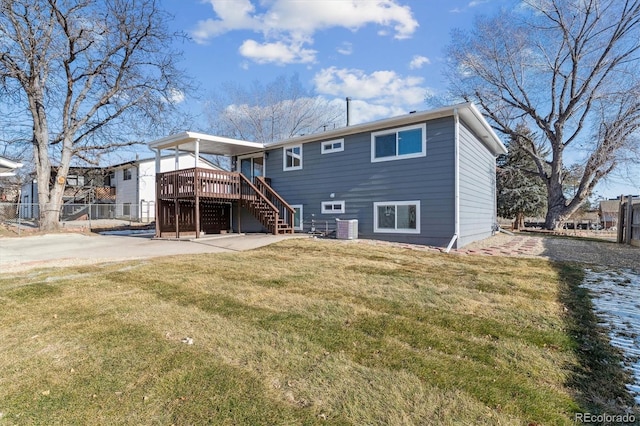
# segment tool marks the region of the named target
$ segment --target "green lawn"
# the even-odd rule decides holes
[[[595,325],[587,294],[577,287],[583,275],[578,266],[528,259],[457,256],[334,241],[290,240],[258,250],[234,254],[188,256],[94,266],[33,271],[0,280],[0,424],[281,424],[573,424],[574,412],[612,412],[631,402],[625,394],[619,360]]]

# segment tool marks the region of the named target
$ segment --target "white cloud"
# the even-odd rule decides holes
[[[418,55],[414,55],[409,65],[410,70],[411,69],[418,69],[422,68],[422,66],[426,64],[430,64],[430,59],[424,56]]]
[[[316,51],[303,48],[301,42],[289,44],[279,41],[271,43],[259,43],[254,40],[245,40],[240,47],[239,51],[241,55],[258,63],[274,63],[282,65],[293,63],[307,63],[314,62]]]
[[[168,97],[166,99],[167,102],[174,104],[179,104],[185,101],[185,93],[177,89],[169,89]]]
[[[348,96],[352,98],[352,107],[354,123],[363,122],[404,114],[424,106],[425,98],[432,93],[431,89],[423,85],[424,79],[420,77],[410,76],[403,77],[394,71],[376,71],[369,74],[357,69],[342,69],[331,67],[319,71],[314,77],[315,88],[316,92],[324,96],[335,96],[343,99]]]
[[[337,52],[345,56],[350,55],[353,53],[353,46],[351,43],[347,42],[343,42],[336,50],[337,50]]]
[[[489,0],[473,0],[468,3],[468,7],[471,8],[478,6],[485,3],[488,3]]]
[[[418,22],[414,19],[410,7],[398,4],[398,0],[340,0],[315,0],[311,1],[285,0],[256,1],[251,0],[208,0],[217,18],[199,21],[191,33],[197,43],[205,43],[215,37],[228,32],[238,30],[253,31],[263,34],[264,40],[248,47],[269,46],[273,52],[276,45],[284,56],[258,56],[264,61],[269,57],[273,62],[286,63],[292,51],[304,51],[305,62],[310,60],[307,55],[314,51],[298,46],[292,49],[282,49],[280,45],[293,44],[298,40],[304,40],[305,44],[313,42],[313,35],[320,30],[332,28],[346,28],[353,31],[370,24],[382,27],[380,34],[392,33],[394,38],[399,39],[410,38],[418,27]]]

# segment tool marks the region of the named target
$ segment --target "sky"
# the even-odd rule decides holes
[[[491,15],[500,9],[517,6],[516,0],[163,0],[163,7],[173,15],[173,29],[185,32],[190,38],[175,46],[184,52],[184,66],[199,85],[200,100],[185,98],[184,102],[195,112],[202,112],[202,101],[229,81],[247,87],[255,80],[267,85],[281,75],[290,76],[297,74],[301,83],[313,94],[343,105],[347,96],[352,98],[350,118],[352,125],[427,109],[426,98],[444,96],[446,92],[446,82],[442,73],[447,60],[444,52],[454,29],[470,30],[477,15]],[[596,188],[596,194],[608,198],[622,194],[640,194],[640,165],[614,174]],[[188,130],[206,131],[206,120],[203,116],[201,128]]]

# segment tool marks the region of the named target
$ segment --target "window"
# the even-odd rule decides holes
[[[291,206],[294,210],[294,222],[293,226],[294,230],[302,231],[303,229],[303,206],[301,205],[291,205]]]
[[[68,175],[67,177],[66,184],[69,186],[84,186],[84,176],[72,175]]]
[[[123,170],[123,180],[131,180],[132,178],[132,173],[131,168],[128,168]]]
[[[283,163],[283,170],[295,170],[302,169],[302,145],[294,145],[296,146],[285,147],[283,148],[284,152]]]
[[[371,133],[371,162],[387,161],[408,158],[422,157],[426,155],[426,124],[410,126],[397,129],[387,130]]]
[[[326,141],[321,143],[321,153],[324,154],[330,153],[339,152],[344,150],[344,142],[343,138],[338,140]]]
[[[379,233],[420,233],[420,201],[393,201],[389,202],[374,202],[374,232]]]
[[[345,201],[328,201],[321,203],[321,214],[338,214],[345,213]]]

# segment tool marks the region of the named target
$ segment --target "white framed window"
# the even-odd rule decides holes
[[[377,202],[373,202],[374,226],[374,233],[399,233],[416,234],[420,233],[420,200],[414,201],[399,201]]]
[[[132,178],[132,170],[131,168],[127,168],[123,170],[123,180],[131,180]]]
[[[287,147],[283,147],[283,170],[285,171],[302,169],[302,144]]]
[[[299,204],[301,205],[292,205],[290,206],[294,209],[294,213],[293,228],[294,230],[303,231],[303,205]]]
[[[321,214],[340,214],[345,213],[345,201],[326,201],[321,203]]]
[[[371,162],[377,162],[411,158],[421,157],[426,155],[426,124],[419,124],[395,129],[385,130],[371,133]]]
[[[337,140],[325,141],[321,143],[321,154],[340,152],[344,150],[344,139],[339,139]]]

